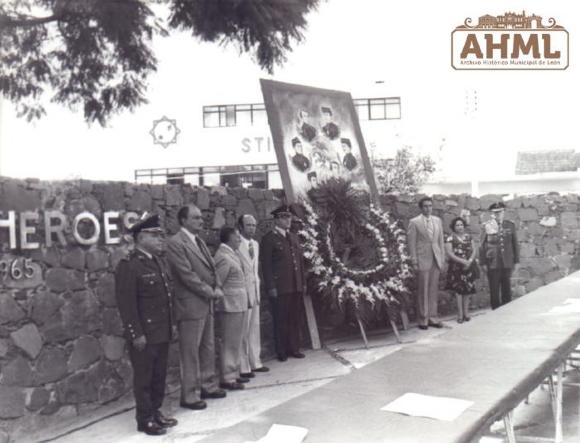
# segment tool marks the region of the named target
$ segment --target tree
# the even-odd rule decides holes
[[[308,12],[316,8],[320,0],[157,0],[155,7],[148,7],[153,2],[146,0],[0,0],[0,93],[9,100],[17,104],[18,114],[30,120],[46,114],[43,103],[49,95],[51,101],[73,108],[81,106],[86,120],[104,125],[113,114],[133,109],[146,102],[147,77],[157,68],[157,59],[150,48],[154,35],[167,36],[171,30],[185,30],[201,40],[236,45],[240,52],[252,53],[260,67],[272,73],[275,65],[283,64],[293,43],[302,41]]]
[[[418,155],[412,152],[411,146],[405,146],[398,150],[394,159],[374,159],[373,164],[376,178],[380,188],[381,193],[399,192],[400,193],[417,193],[435,170],[435,161],[428,155]]]

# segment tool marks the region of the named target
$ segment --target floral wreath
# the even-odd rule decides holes
[[[309,265],[310,275],[319,291],[328,294],[341,306],[350,300],[358,310],[362,301],[367,301],[373,306],[379,303],[384,303],[390,316],[392,309],[400,309],[405,303],[405,295],[409,293],[409,281],[412,275],[410,261],[406,244],[406,233],[398,220],[394,220],[388,213],[371,204],[368,219],[363,228],[372,235],[378,253],[379,263],[372,268],[364,270],[354,269],[345,265],[337,256],[330,237],[331,226],[324,222],[308,202],[302,202],[306,212],[304,227],[298,233],[303,241],[305,257]]]

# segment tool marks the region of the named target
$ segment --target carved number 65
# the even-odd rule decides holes
[[[11,261],[7,260],[0,260],[0,275],[5,279],[8,275],[14,280],[18,280],[23,278],[32,278],[34,274],[34,268],[32,265],[32,260],[29,258],[17,258]]]

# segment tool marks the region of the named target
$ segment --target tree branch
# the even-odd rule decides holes
[[[62,15],[58,14],[55,14],[50,16],[44,17],[36,17],[16,18],[12,18],[8,16],[0,16],[0,27],[15,27],[32,26],[41,25],[62,19]]]

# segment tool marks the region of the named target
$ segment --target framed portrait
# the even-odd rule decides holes
[[[333,177],[350,180],[354,188],[367,190],[375,202],[378,194],[372,168],[364,142],[357,114],[350,93],[260,79],[269,124],[280,170],[282,182],[289,204],[301,198],[308,199],[307,192],[316,187],[323,181]]]

